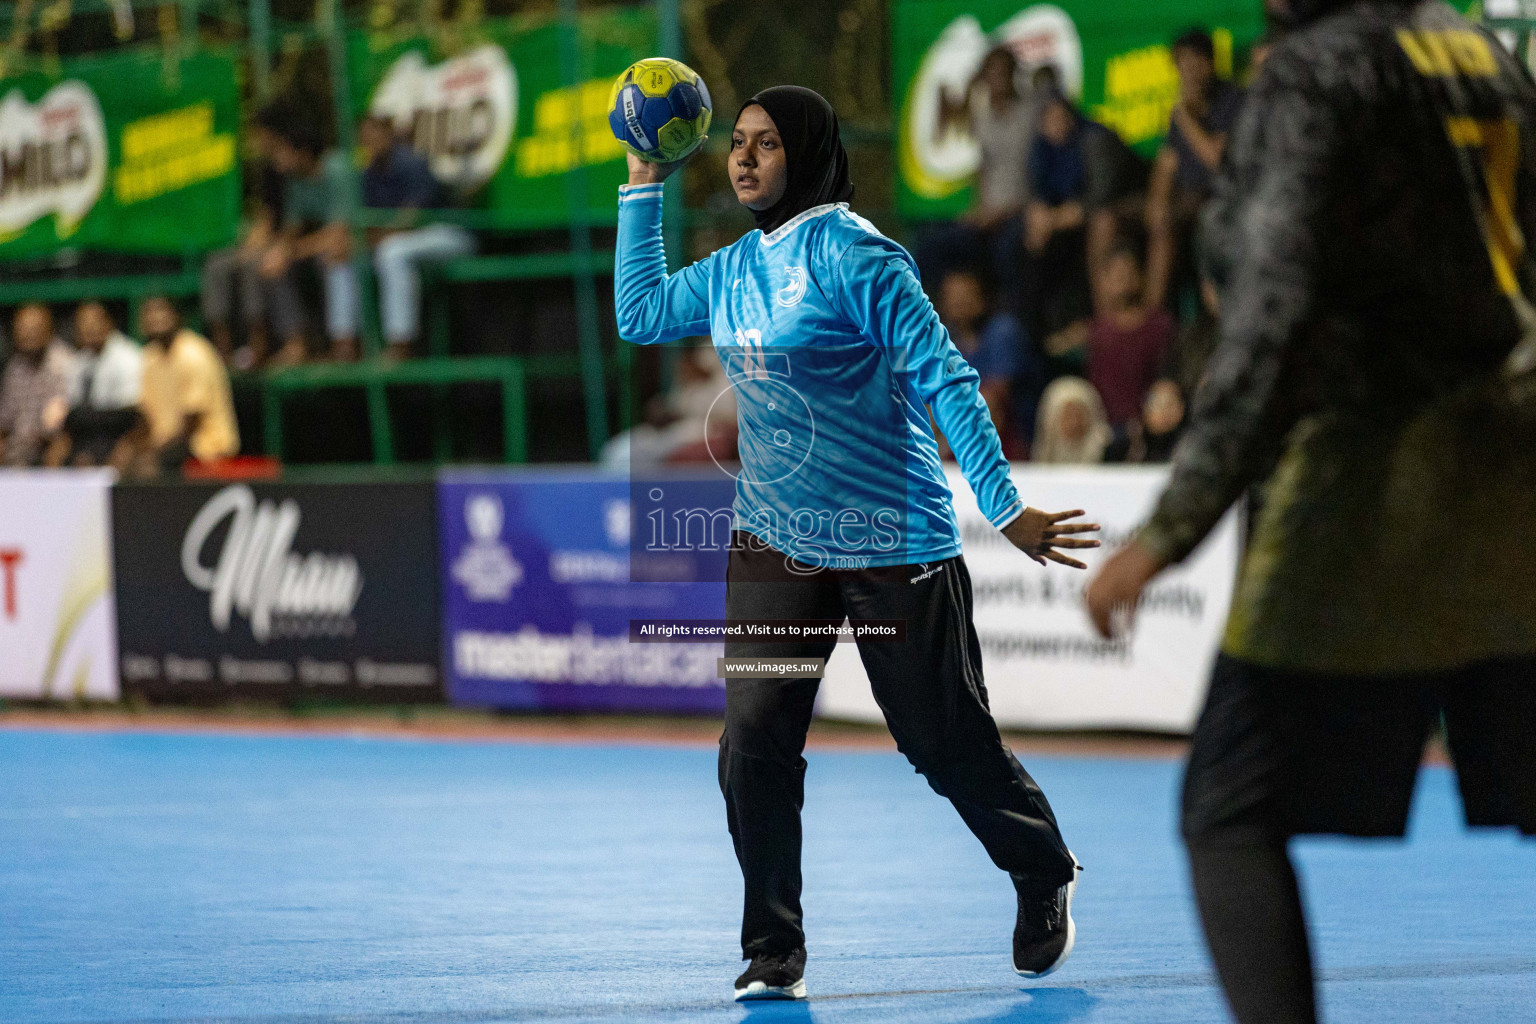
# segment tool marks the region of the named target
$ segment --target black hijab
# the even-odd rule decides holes
[[[846,152],[842,144],[837,116],[828,102],[815,91],[797,86],[779,86],[764,90],[745,101],[741,111],[754,104],[762,107],[772,120],[783,142],[788,178],[786,189],[780,200],[766,211],[752,211],[757,225],[764,233],[771,232],[804,211],[823,204],[847,201],[853,196]]]

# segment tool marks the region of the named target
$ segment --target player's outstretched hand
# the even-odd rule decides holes
[[[703,144],[707,139],[707,135],[690,154],[679,160],[667,163],[658,163],[645,160],[631,152],[626,152],[628,169],[628,184],[632,185],[649,184],[665,181],[670,175],[687,163],[692,156],[703,148]]]
[[[1143,545],[1133,540],[1108,557],[1085,589],[1085,600],[1089,614],[1098,633],[1106,640],[1115,639],[1118,634],[1128,631],[1134,611],[1145,587],[1164,567],[1162,561]]]
[[[1086,514],[1083,510],[1049,513],[1027,506],[1023,512],[1003,529],[1004,536],[1015,546],[1043,566],[1048,560],[1079,569],[1087,568],[1083,563],[1057,550],[1061,548],[1075,549],[1100,547],[1100,540],[1081,538],[1072,535],[1096,532],[1099,524],[1067,522]]]

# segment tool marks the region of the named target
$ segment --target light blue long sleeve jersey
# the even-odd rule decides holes
[[[739,460],[733,525],[810,564],[837,569],[937,562],[961,552],[960,538],[927,407],[947,439],[984,515],[998,528],[1010,523],[1024,509],[978,386],[980,378],[954,345],[920,286],[913,260],[905,250],[841,203],[813,207],[768,234],[757,230],[669,277],[662,239],[662,185],[621,187],[616,278],[618,330],[627,341],[646,345],[709,333],[736,394]]]

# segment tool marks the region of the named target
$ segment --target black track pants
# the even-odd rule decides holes
[[[971,580],[961,557],[920,566],[824,571],[801,575],[789,570],[786,556],[757,544],[754,551],[735,546],[728,576],[728,619],[905,619],[905,642],[860,642],[859,653],[897,746],[940,796],[947,796],[998,867],[1045,892],[1071,880],[1075,869],[1045,795],[1002,742],[988,707],[978,640],[971,618]],[[728,679],[726,722],[720,745],[719,773],[730,828],[745,884],[742,944],[745,957],[804,946],[801,904],[801,823],[806,763],[802,756],[818,684],[816,679]],[[835,644],[815,640],[794,643],[740,642],[727,644],[727,657],[827,658]]]

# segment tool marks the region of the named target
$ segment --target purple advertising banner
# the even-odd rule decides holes
[[[724,570],[701,572],[696,583],[631,582],[632,482],[627,475],[603,475],[590,470],[444,472],[438,484],[445,671],[450,702],[463,705],[535,710],[718,713],[724,709],[724,684],[717,674],[723,643],[631,643],[630,619],[721,619],[724,615]],[[731,489],[711,480],[711,499],[729,508]]]

